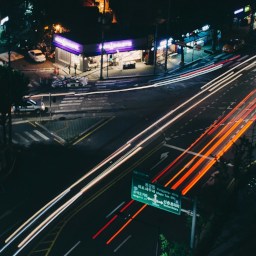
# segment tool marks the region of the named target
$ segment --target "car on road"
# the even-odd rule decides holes
[[[58,77],[54,77],[54,81],[53,79],[51,86],[54,88],[61,88],[59,87],[68,88],[81,87],[85,87],[88,83],[88,78],[86,77],[74,77],[76,76],[68,77],[64,77],[60,76]]]
[[[136,67],[136,62],[134,61],[127,61],[123,63],[123,69],[135,69]]]
[[[33,60],[36,62],[42,62],[46,61],[46,57],[42,52],[41,50],[36,49],[34,50],[29,50],[28,52],[28,56]]]
[[[237,38],[235,39],[231,39],[223,45],[222,51],[228,53],[232,53],[237,51],[243,48],[245,44],[245,41],[243,39],[239,39]]]
[[[32,113],[39,114],[44,112],[47,110],[44,103],[42,101],[38,102],[31,99],[22,99],[22,101],[17,104],[13,105],[12,108],[12,112],[15,113]]]

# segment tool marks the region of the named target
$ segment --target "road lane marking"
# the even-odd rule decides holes
[[[72,103],[79,103],[83,101],[84,100],[78,100],[80,99],[76,100],[65,100],[61,101],[60,105],[61,104],[65,104]]]
[[[179,151],[183,152],[186,151],[186,154],[187,153],[197,156],[205,158],[211,160],[215,158],[207,156],[191,151],[187,151],[185,150],[187,149],[185,149],[171,145],[165,143],[164,146],[174,149],[175,149]]]
[[[76,145],[77,144],[89,136],[97,130],[111,121],[116,117],[113,116],[101,124],[91,131],[87,133],[72,144],[72,145]]]
[[[33,130],[33,131],[45,140],[49,140],[50,139],[39,131],[37,130]]]
[[[133,236],[131,235],[129,235],[119,246],[115,248],[113,252],[116,253],[121,247],[122,246]]]
[[[7,216],[13,212],[10,210],[8,210],[0,216],[0,220],[3,219]]]
[[[106,217],[107,218],[110,216],[120,208],[125,202],[124,200],[123,202],[119,204],[116,208],[109,213]]]
[[[81,105],[81,102],[77,103],[66,103],[68,104],[62,103],[58,105],[60,106],[76,106]]]
[[[29,140],[28,140],[20,134],[19,133],[15,133],[15,136],[19,137],[24,143],[29,143]]]
[[[65,255],[63,256],[66,256],[70,254],[81,242],[82,241],[78,241]]]
[[[36,127],[36,125],[29,121],[27,122],[34,127]]]
[[[16,140],[12,138],[12,142],[15,144],[18,144],[18,140],[17,142]]]
[[[84,97],[65,97],[64,100],[80,100],[84,99]]]
[[[33,140],[35,141],[39,141],[39,139],[38,139],[27,131],[24,132],[24,133]]]

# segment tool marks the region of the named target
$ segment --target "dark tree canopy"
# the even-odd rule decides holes
[[[18,71],[15,71],[8,67],[6,67],[0,66],[0,111],[1,115],[2,115],[9,112],[8,111],[12,104],[14,104],[20,100],[28,91],[28,85],[29,81],[27,77],[24,76],[24,74]]]
[[[18,103],[27,92],[28,90],[28,86],[29,82],[28,78],[24,76],[24,74],[18,71],[12,70],[10,67],[0,66],[0,123],[3,127],[3,137],[4,145],[6,142],[6,128],[5,128],[7,120],[9,120],[8,124],[9,126],[9,141],[11,137],[11,109],[12,105]]]

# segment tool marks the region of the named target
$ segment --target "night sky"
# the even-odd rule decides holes
[[[187,0],[110,0],[110,6],[116,15],[119,25],[126,29],[136,29],[141,31],[145,28],[152,27],[156,20],[163,19],[167,19],[169,10],[169,16],[171,20],[170,25],[171,29],[175,30],[178,26],[180,30],[192,30],[207,23],[210,24],[217,21],[222,22],[229,16],[231,17],[233,11],[248,4],[251,0],[214,0],[216,1],[202,0],[193,1]],[[82,0],[30,0],[38,5],[40,10],[45,10],[45,15],[44,22],[49,24],[58,22],[63,23],[64,26],[72,26],[79,30],[93,25],[97,23],[98,15],[97,7],[88,9],[82,7]],[[0,0],[1,4],[0,8],[8,5],[12,11],[15,2],[19,2],[19,0]],[[168,7],[170,2],[170,9]]]

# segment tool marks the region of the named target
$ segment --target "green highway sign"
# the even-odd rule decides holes
[[[180,215],[181,213],[181,197],[180,193],[164,187],[158,184],[154,183],[152,183],[137,173],[133,175],[132,182],[131,197],[135,200],[149,205],[164,210]]]

